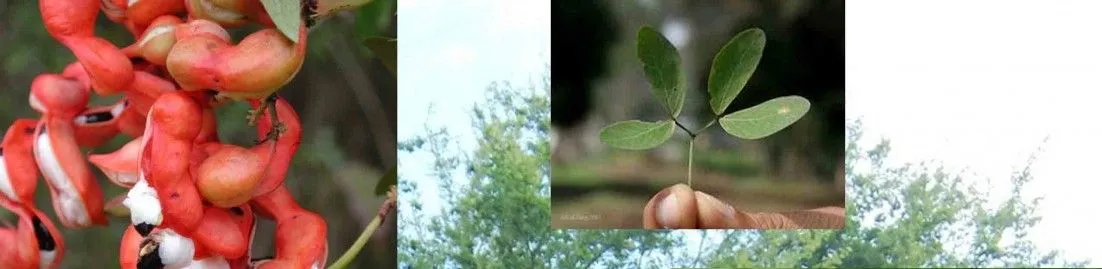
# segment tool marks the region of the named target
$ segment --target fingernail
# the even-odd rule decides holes
[[[680,218],[679,206],[677,196],[672,194],[667,196],[659,202],[658,208],[656,213],[659,224],[666,229],[676,226]]]

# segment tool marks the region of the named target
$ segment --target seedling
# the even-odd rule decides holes
[[[810,102],[801,96],[786,96],[773,99],[749,108],[727,114],[723,113],[748,81],[760,61],[766,40],[764,32],[756,28],[743,31],[731,39],[714,58],[708,81],[709,104],[714,117],[699,130],[691,130],[677,119],[682,109],[686,91],[686,79],[680,67],[681,60],[677,50],[662,34],[647,25],[639,30],[637,37],[637,55],[643,65],[645,74],[651,86],[653,95],[666,108],[668,119],[651,122],[638,120],[631,120],[616,122],[602,129],[599,136],[600,140],[611,147],[633,150],[642,150],[654,148],[669,140],[677,127],[686,132],[690,138],[688,142],[688,167],[687,180],[690,187],[692,182],[693,141],[703,131],[717,122],[728,134],[741,139],[753,140],[767,137],[789,126],[804,116],[810,108]]]

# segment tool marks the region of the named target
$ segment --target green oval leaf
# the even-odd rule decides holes
[[[396,167],[392,167],[392,168],[388,170],[384,176],[380,179],[375,188],[374,194],[378,195],[385,195],[389,189],[393,185],[397,185],[397,172]]]
[[[798,96],[787,96],[773,99],[752,107],[732,113],[721,118],[719,123],[726,132],[736,137],[744,139],[759,139],[773,134],[789,126],[804,116],[810,108],[810,102],[805,98]]]
[[[364,45],[368,47],[380,60],[388,70],[395,74],[397,70],[397,42],[395,38],[381,37],[369,37],[364,41]]]
[[[730,40],[720,51],[713,60],[708,82],[709,102],[713,111],[717,115],[721,115],[744,87],[759,63],[766,41],[765,34],[761,29],[753,28],[740,33]]]
[[[639,30],[637,40],[637,56],[642,62],[645,74],[652,87],[652,93],[668,110],[672,118],[676,118],[681,110],[685,96],[684,83],[685,79],[680,68],[680,57],[675,47],[660,33],[649,27],[645,26]]]
[[[666,120],[655,122],[647,122],[636,120],[625,121],[617,122],[602,129],[599,135],[599,139],[604,143],[610,146],[623,149],[640,150],[653,148],[661,144],[667,140],[672,136],[674,129],[674,122],[671,120]]]
[[[293,42],[297,43],[299,39],[298,34],[303,21],[303,7],[301,1],[271,0],[261,0],[263,6],[278,29],[288,38]]]

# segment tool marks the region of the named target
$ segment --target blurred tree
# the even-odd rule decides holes
[[[479,133],[477,147],[470,156],[450,150],[446,129],[430,130],[427,135],[406,141],[400,147],[408,152],[425,148],[436,156],[435,174],[443,187],[444,206],[441,213],[427,217],[417,202],[400,216],[405,227],[413,227],[399,239],[399,260],[402,268],[589,268],[752,267],[1022,267],[1053,266],[1082,267],[1086,262],[1065,260],[1059,251],[1041,251],[1027,237],[1029,229],[1041,219],[1034,211],[1040,200],[1023,197],[1020,191],[1031,179],[1029,163],[1011,179],[1012,193],[1006,201],[988,201],[988,194],[938,166],[923,164],[890,167],[883,164],[890,148],[886,141],[867,151],[858,144],[861,132],[860,122],[849,122],[845,157],[849,195],[847,228],[834,231],[722,231],[717,242],[699,241],[699,245],[687,246],[685,239],[690,232],[611,230],[548,230],[549,218],[547,136],[547,96],[491,85],[489,100],[474,109],[474,125]],[[466,167],[470,184],[453,184],[452,169]],[[403,195],[416,195],[416,186],[409,181],[401,181]]]
[[[1033,159],[1028,160],[1025,167],[1011,178],[1012,192],[1010,198],[989,209],[988,193],[982,192],[959,176],[946,173],[941,167],[924,164],[890,167],[883,164],[891,148],[886,140],[867,152],[859,146],[861,131],[859,122],[847,124],[846,178],[850,196],[847,206],[848,221],[845,229],[837,231],[774,231],[727,234],[743,240],[725,240],[712,255],[711,267],[857,267],[861,268],[910,267],[1049,267],[1053,266],[1082,267],[1086,263],[1064,261],[1058,251],[1043,252],[1025,238],[1029,230],[1042,218],[1034,213],[1040,198],[1027,199],[1020,194],[1023,186],[1031,180],[1030,169]],[[870,169],[856,169],[863,166]]]
[[[403,227],[416,227],[408,234],[404,231],[400,241],[399,259],[403,268],[433,268],[440,267],[473,268],[585,268],[595,264],[618,265],[612,267],[629,267],[639,261],[625,259],[633,254],[669,248],[674,242],[661,233],[634,231],[552,231],[548,229],[550,223],[549,178],[549,103],[546,86],[542,93],[515,88],[509,85],[495,84],[488,87],[489,97],[484,104],[473,108],[473,125],[478,132],[478,146],[468,157],[441,150],[450,144],[446,130],[430,130],[428,135],[406,141],[400,147],[410,152],[425,146],[437,156],[435,171],[441,186],[461,186],[444,190],[444,201],[452,205],[437,216],[426,217],[414,201],[413,212],[402,212]],[[467,167],[468,184],[454,184],[450,171],[457,167]],[[403,195],[414,195],[415,186],[403,180]]]
[[[561,0],[552,2],[552,36],[562,37],[552,39],[553,61],[558,69],[551,70],[557,77],[552,83],[551,93],[557,97],[552,100],[552,108],[555,112],[550,119],[554,125],[567,128],[573,127],[586,118],[592,108],[593,95],[591,91],[594,80],[607,72],[607,56],[612,45],[618,38],[618,29],[612,13],[604,0],[593,1],[583,0]]]

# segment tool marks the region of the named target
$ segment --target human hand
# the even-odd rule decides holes
[[[845,224],[845,209],[838,207],[826,207],[794,212],[763,212],[755,213],[740,211],[710,195],[702,192],[693,190],[685,184],[677,184],[660,191],[645,205],[643,223],[645,229],[842,229]]]

